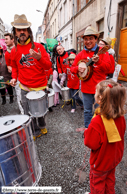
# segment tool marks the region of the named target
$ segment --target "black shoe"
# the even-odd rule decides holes
[[[50,107],[47,109],[51,112],[53,112],[52,108]]]
[[[13,96],[10,96],[10,104],[13,103]]]
[[[5,105],[6,103],[6,99],[2,99],[2,105]]]

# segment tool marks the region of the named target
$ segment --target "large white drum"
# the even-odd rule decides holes
[[[66,101],[70,100],[70,92],[68,87],[64,87],[61,89],[62,93],[62,98],[65,102]]]
[[[44,116],[47,112],[48,109],[47,104],[47,94],[43,91],[31,91],[27,93],[26,97],[28,100],[28,102],[29,110],[32,116],[36,117],[40,117]]]
[[[53,89],[49,88],[48,93],[49,91],[48,96],[48,107],[52,107],[54,104],[54,99],[55,93]]]
[[[41,167],[36,154],[36,151],[33,139],[32,130],[31,120],[28,115],[14,115],[10,116],[5,116],[0,118],[0,185],[3,186],[32,186],[37,185],[38,182],[41,176]]]

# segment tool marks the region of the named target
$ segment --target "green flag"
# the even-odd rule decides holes
[[[52,53],[54,46],[58,44],[58,41],[55,39],[51,39],[48,38],[46,39],[48,50],[50,50]]]

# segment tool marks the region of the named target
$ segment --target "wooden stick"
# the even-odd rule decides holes
[[[8,82],[0,82],[0,83],[10,85],[10,83]]]
[[[79,90],[72,96],[73,98],[79,91]]]

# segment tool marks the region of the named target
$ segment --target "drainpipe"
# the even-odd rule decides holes
[[[76,0],[73,0],[73,5],[72,3],[73,8],[72,15],[72,45],[74,49],[74,45],[75,35],[74,31],[75,32],[74,28],[75,29],[74,15],[74,1]]]
[[[112,0],[110,0],[109,9],[108,15],[107,18],[107,22],[108,32],[108,36],[110,36],[110,32],[112,31],[113,27],[113,25],[110,29],[110,25],[111,15],[111,10]]]

